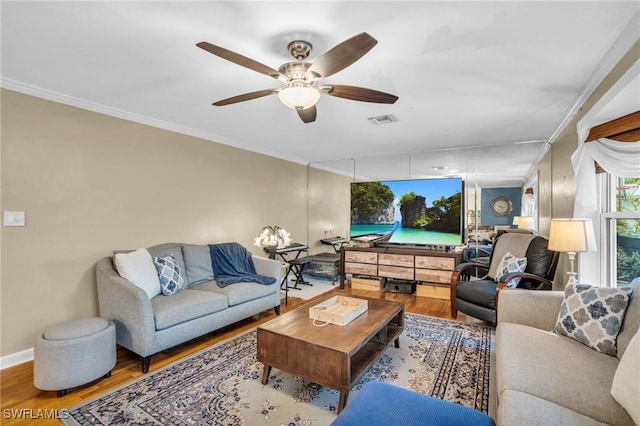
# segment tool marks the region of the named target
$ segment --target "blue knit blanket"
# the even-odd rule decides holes
[[[224,287],[230,284],[242,282],[254,282],[265,285],[273,284],[276,280],[275,278],[257,274],[250,252],[244,247],[238,243],[222,243],[220,244],[209,244],[213,272],[217,283],[219,287]]]

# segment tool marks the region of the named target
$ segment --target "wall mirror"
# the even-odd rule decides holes
[[[309,165],[313,168],[322,169],[344,177],[343,182],[335,188],[342,198],[343,218],[333,218],[338,222],[331,225],[332,233],[347,236],[349,231],[350,187],[351,182],[370,181],[388,181],[460,177],[464,182],[464,220],[467,232],[492,228],[496,226],[513,227],[513,217],[534,215],[537,224],[537,206],[531,203],[537,202],[537,190],[533,197],[524,194],[523,188],[538,185],[535,181],[525,181],[533,167],[543,155],[546,141],[533,141],[527,143],[509,144],[485,147],[475,147],[435,150],[406,154],[391,155],[384,157],[365,157],[318,162]],[[309,208],[310,224],[324,222],[322,209]],[[507,198],[508,208],[500,201]],[[313,175],[310,175],[310,187],[313,187]],[[310,241],[314,231],[310,228]]]

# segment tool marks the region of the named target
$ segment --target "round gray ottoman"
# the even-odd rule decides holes
[[[110,377],[111,371],[116,362],[116,340],[115,327],[113,323],[102,318],[94,317],[92,318],[81,318],[67,321],[52,327],[36,338],[34,348],[34,384],[38,389],[58,391],[58,396],[65,396],[68,389],[86,384],[102,377]]]

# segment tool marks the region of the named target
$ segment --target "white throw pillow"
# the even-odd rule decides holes
[[[640,394],[640,331],[638,331],[632,339],[626,349],[620,361],[615,373],[611,390],[611,394],[614,398],[629,414],[636,424],[640,426],[640,402],[639,398]]]
[[[116,269],[121,276],[142,289],[148,294],[149,299],[161,293],[161,288],[159,278],[152,258],[149,252],[144,247],[137,250],[129,253],[118,253],[114,255],[114,261]]]

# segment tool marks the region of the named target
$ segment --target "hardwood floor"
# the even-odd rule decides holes
[[[61,422],[54,416],[62,414],[60,410],[72,407],[112,390],[142,376],[140,361],[139,357],[125,349],[118,347],[116,365],[112,371],[111,377],[71,390],[66,396],[58,398],[55,391],[40,391],[33,386],[33,362],[29,362],[0,371],[0,405],[2,410],[1,425],[10,425],[33,424],[35,418],[39,425],[57,425]],[[249,330],[275,317],[273,309],[218,331],[211,333],[153,356],[150,369],[150,373],[189,355]],[[396,293],[389,293],[347,289],[343,290],[337,288],[331,291],[337,294],[357,295],[384,298],[404,302],[406,312],[451,319],[449,301]],[[309,301],[289,297],[288,305],[281,304],[281,313],[285,313]],[[459,312],[457,320],[467,323],[482,323]]]

